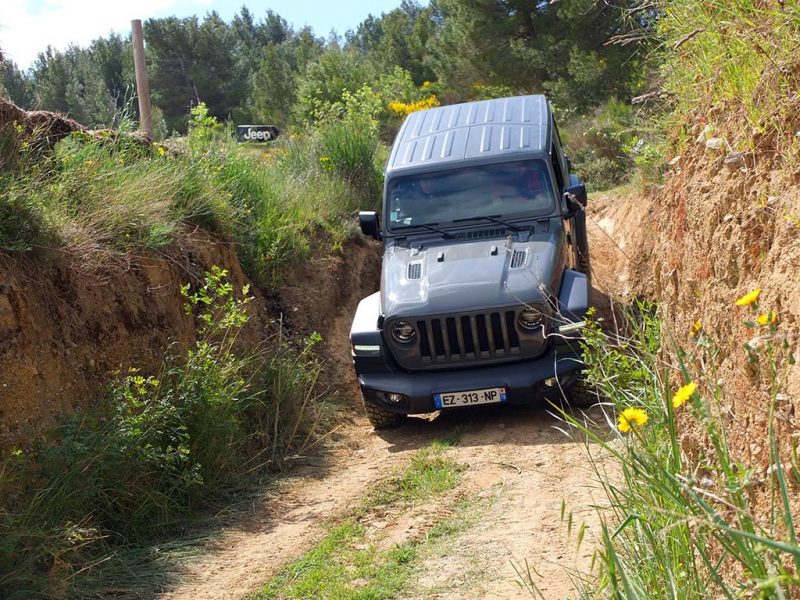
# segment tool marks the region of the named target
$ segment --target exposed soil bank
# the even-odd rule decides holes
[[[756,318],[748,307],[736,307],[735,300],[751,290],[761,287],[760,312],[776,311],[779,320],[778,335],[786,340],[799,360],[797,343],[800,323],[800,164],[795,157],[782,155],[767,148],[741,154],[707,147],[699,124],[695,129],[698,139],[675,160],[664,184],[636,201],[647,215],[635,237],[633,253],[636,263],[634,282],[635,290],[657,298],[680,345],[691,347],[690,326],[697,321],[719,348],[717,377],[724,390],[723,411],[736,456],[763,479],[769,466],[768,429],[769,389],[763,372],[751,367],[743,346],[764,332],[745,327],[743,321]],[[785,457],[790,457],[800,423],[800,368],[782,364],[788,371],[782,398],[776,412],[776,425]],[[693,430],[694,422],[688,421],[683,424],[687,450],[702,445],[702,435]]]
[[[176,352],[194,343],[194,319],[184,313],[180,285],[201,283],[205,272],[215,265],[225,268],[237,290],[249,282],[240,266],[234,246],[195,228],[180,235],[179,239],[163,252],[125,258],[127,262],[113,261],[99,269],[84,269],[80,257],[62,256],[57,259],[0,257],[0,446],[8,446],[53,423],[56,416],[85,408],[102,395],[115,373],[138,367],[145,373],[155,372],[171,346]],[[340,324],[351,315],[359,298],[376,285],[379,262],[376,248],[361,242],[348,242],[339,256],[314,257],[295,271],[287,271],[285,282],[265,295],[251,287],[255,300],[250,306],[251,318],[239,337],[243,347],[268,349],[281,321],[290,333],[306,334],[315,329],[323,335],[326,356],[334,356],[330,383],[349,384],[349,348]],[[330,241],[321,239],[319,255],[326,251]]]

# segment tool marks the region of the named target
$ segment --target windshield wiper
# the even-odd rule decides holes
[[[416,228],[424,228],[431,231],[441,234],[445,239],[451,239],[455,236],[435,226],[439,223],[430,223],[428,224],[420,224],[408,225],[397,227],[392,228],[392,231],[406,230]]]
[[[517,226],[500,219],[498,218],[502,215],[494,215],[492,216],[483,216],[469,217],[453,220],[454,223],[462,222],[466,222],[480,220],[487,220],[494,223],[502,225],[514,231],[520,232],[525,230],[526,228]]]

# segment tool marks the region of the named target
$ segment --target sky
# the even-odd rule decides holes
[[[232,0],[137,0],[130,2],[122,0],[0,0],[0,47],[5,55],[23,69],[30,67],[37,55],[49,45],[63,51],[71,42],[83,47],[98,37],[108,35],[112,30],[127,36],[132,18],[144,20],[155,17],[203,15],[214,9],[227,21],[245,4],[258,20],[270,9],[278,13],[297,29],[307,25],[312,27],[316,35],[325,37],[333,28],[341,35],[348,29],[353,29],[369,14],[379,15],[400,6],[400,0]]]

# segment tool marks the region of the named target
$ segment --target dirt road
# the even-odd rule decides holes
[[[375,433],[361,416],[341,430],[340,439],[323,463],[304,467],[260,500],[204,548],[200,555],[182,566],[178,586],[161,596],[164,600],[240,599],[257,590],[266,580],[325,536],[325,526],[335,522],[364,495],[366,489],[409,461],[416,450],[458,431],[458,443],[447,453],[465,468],[457,490],[459,496],[486,500],[480,518],[455,536],[437,555],[427,556],[404,598],[530,598],[531,594],[519,585],[519,571],[530,567],[531,578],[545,599],[557,599],[574,595],[579,574],[587,574],[599,527],[593,505],[604,500],[594,484],[583,440],[567,436],[563,422],[542,407],[496,407],[445,413],[427,419],[414,418],[401,429]],[[596,304],[607,313],[614,293],[624,288],[624,252],[613,239],[615,227],[626,217],[609,197],[597,197],[589,217]],[[448,506],[431,506],[410,514],[393,515],[390,522],[375,524],[395,536],[423,535],[439,511],[448,511]],[[571,534],[562,515],[562,503],[575,522]],[[584,542],[578,550],[576,532],[585,523]],[[596,421],[603,421],[602,410],[597,407],[588,412]]]

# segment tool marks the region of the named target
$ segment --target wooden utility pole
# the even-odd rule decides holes
[[[144,49],[144,39],[141,19],[131,20],[132,30],[132,37],[136,83],[140,117],[140,129],[149,139],[153,140],[152,112],[150,100],[150,94],[147,76]]]

